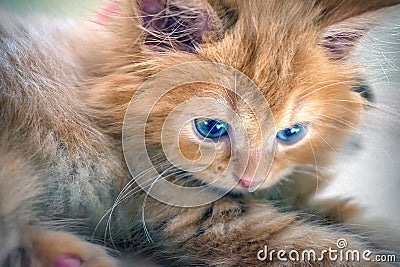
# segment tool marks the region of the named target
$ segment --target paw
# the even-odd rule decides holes
[[[33,266],[54,267],[116,267],[117,263],[113,258],[109,256],[105,250],[99,246],[92,244],[77,237],[71,234],[64,232],[48,231],[36,230],[32,235],[32,247],[37,262],[39,263]]]
[[[329,199],[310,200],[307,205],[312,210],[314,214],[318,214],[320,217],[324,217],[338,223],[345,222],[358,218],[363,213],[364,209],[356,203],[352,202],[351,199],[343,199],[331,198],[333,199],[327,198]]]
[[[73,257],[66,256],[62,256],[64,257],[61,257],[55,262],[54,267],[80,267],[82,266],[82,262],[81,259]]]
[[[117,266],[115,261],[111,259],[107,256],[106,257],[102,256],[92,258],[88,260],[84,261],[81,259],[74,256],[61,256],[50,266],[55,267],[112,267]]]

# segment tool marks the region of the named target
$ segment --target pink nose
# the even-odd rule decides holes
[[[252,184],[251,181],[247,181],[247,180],[240,179],[239,182],[240,185],[245,188],[249,188]]]
[[[239,180],[239,183],[242,187],[246,188],[255,187],[253,186],[258,186],[262,181],[262,179],[257,179],[256,177],[252,178],[252,177],[247,178],[243,177]]]
[[[257,168],[261,158],[261,151],[260,151],[256,149],[255,150],[251,150],[250,153],[244,173],[242,173],[242,175],[237,177],[239,181],[239,183],[242,187],[247,188],[258,186],[263,180],[263,177],[260,177],[260,174],[256,174]]]
[[[82,265],[82,261],[79,259],[74,257],[64,256],[62,257],[61,257],[55,262],[54,267],[81,267]]]

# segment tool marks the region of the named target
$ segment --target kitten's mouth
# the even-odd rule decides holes
[[[254,191],[259,188],[259,187],[263,182],[266,179],[259,179],[250,177],[249,179],[239,178],[235,175],[234,174],[234,178],[237,182],[236,186],[235,184],[229,191],[229,194],[241,194],[245,192],[246,191]],[[211,185],[213,189],[218,191],[223,190],[223,191],[227,189],[227,188],[216,185],[210,184],[206,182],[201,179],[191,176],[191,180],[192,186],[202,186]]]
[[[261,175],[257,176],[249,175],[244,175],[240,176],[234,173],[231,173],[231,177],[227,177],[221,178],[220,182],[212,182],[210,183],[203,179],[194,175],[185,175],[183,179],[185,182],[185,186],[188,186],[187,181],[191,185],[188,187],[195,187],[210,186],[210,189],[231,194],[241,194],[247,192],[253,192],[259,189],[267,178]],[[226,178],[228,180],[222,180]]]

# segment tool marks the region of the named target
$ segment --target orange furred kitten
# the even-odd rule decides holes
[[[383,240],[345,222],[356,222],[362,209],[347,200],[314,200],[313,195],[334,176],[329,170],[337,152],[361,122],[364,109],[370,102],[370,92],[359,70],[349,60],[359,39],[400,2],[396,0],[304,0],[292,1],[270,0],[122,0],[109,3],[99,16],[97,23],[39,19],[20,19],[3,14],[0,21],[0,230],[2,237],[0,248],[0,266],[105,267],[123,265],[115,259],[120,253],[134,255],[124,264],[131,266],[155,262],[164,265],[283,266],[376,266],[372,256],[392,248]],[[347,258],[348,253],[360,252],[359,260]]]

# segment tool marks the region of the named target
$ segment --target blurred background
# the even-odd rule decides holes
[[[367,80],[374,90],[376,108],[370,108],[365,112],[364,126],[359,129],[356,135],[357,146],[349,145],[342,153],[336,168],[338,176],[326,191],[320,192],[320,196],[339,197],[351,197],[365,207],[369,217],[388,224],[400,234],[400,223],[400,8],[392,10],[386,18],[363,39],[353,60],[358,63],[367,66],[366,73]],[[67,1],[45,0],[0,0],[0,8],[5,8],[21,14],[36,13],[41,13],[53,16],[63,16],[67,15],[72,17],[90,19],[105,1],[99,0],[71,0]]]
[[[390,11],[380,24],[371,30],[362,40],[354,56],[353,61],[366,67],[365,78],[373,91],[374,97],[373,107],[365,110],[363,126],[356,131],[357,146],[348,146],[339,158],[339,162],[337,166],[338,177],[334,181],[332,185],[324,195],[335,196],[350,196],[367,208],[366,210],[368,217],[389,225],[398,233],[398,239],[400,243],[400,8],[396,7]]]
[[[0,7],[3,8],[20,13],[21,14],[43,13],[54,16],[59,16],[66,15],[76,17],[86,17],[92,14],[105,2],[101,0],[0,0]]]

